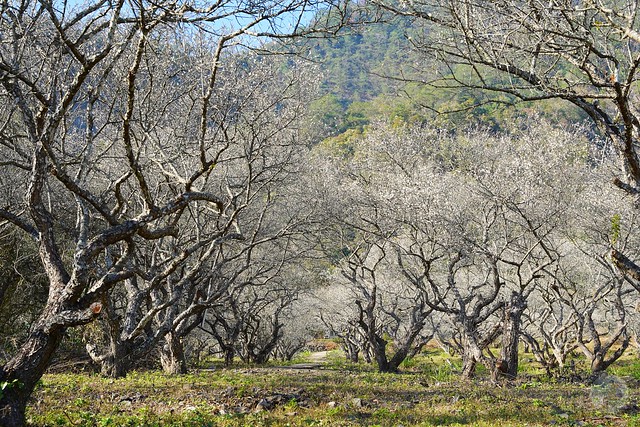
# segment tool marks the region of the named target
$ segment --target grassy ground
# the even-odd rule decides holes
[[[362,365],[345,365],[335,353],[322,370],[304,370],[273,367],[203,370],[184,376],[169,376],[156,372],[133,373],[125,379],[113,380],[87,374],[53,374],[45,376],[31,403],[28,415],[31,424],[38,426],[340,426],[429,426],[433,425],[516,426],[526,425],[619,426],[640,426],[640,418],[634,405],[640,398],[640,362],[630,358],[617,366],[599,385],[552,381],[539,374],[534,364],[524,363],[522,376],[516,381],[491,384],[480,374],[477,380],[467,382],[456,380],[457,362],[434,350],[421,357],[406,363],[402,374],[379,374]]]

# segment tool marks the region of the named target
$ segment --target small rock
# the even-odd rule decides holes
[[[618,408],[618,411],[623,414],[627,414],[634,415],[639,413],[640,409],[636,403],[628,403]]]
[[[197,409],[196,407],[192,405],[187,405],[189,406],[185,406],[184,409],[186,411],[196,411]]]
[[[273,403],[268,401],[267,399],[261,399],[257,404],[255,408],[255,410],[259,412],[259,411],[268,410],[273,408]]]
[[[550,404],[551,413],[555,415],[566,412],[561,408],[557,406],[552,404],[551,406]]]
[[[284,414],[286,415],[285,416],[289,417],[293,417],[297,415],[297,412],[288,412]]]
[[[361,398],[353,398],[352,401],[353,406],[358,407],[360,407],[359,408],[363,406],[363,402]]]
[[[275,394],[275,395],[268,397],[267,400],[274,406],[283,404],[290,400],[291,400],[287,395],[279,394]]]
[[[567,419],[569,418],[569,414],[565,412],[561,412],[563,413],[558,413],[557,415],[558,417],[563,419]]]
[[[331,408],[335,408],[337,406],[337,402],[333,401],[331,401],[327,403],[327,407]]]

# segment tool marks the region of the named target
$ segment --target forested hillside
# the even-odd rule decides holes
[[[517,119],[535,115],[564,125],[586,120],[586,115],[570,105],[556,100],[536,103],[522,102],[515,97],[507,95],[495,98],[480,90],[472,90],[457,83],[451,88],[452,71],[435,57],[424,53],[416,44],[416,39],[429,30],[429,26],[410,17],[402,17],[385,14],[376,17],[370,11],[361,19],[377,21],[372,24],[347,27],[331,38],[314,38],[301,43],[308,51],[308,58],[321,64],[322,76],[318,99],[310,103],[315,140],[336,136],[348,130],[359,132],[372,121],[383,119],[411,124],[429,123],[448,128],[472,127],[477,125],[495,130],[504,130]],[[464,74],[469,72],[459,65],[458,70]]]

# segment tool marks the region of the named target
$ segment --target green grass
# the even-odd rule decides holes
[[[171,376],[156,372],[134,372],[124,379],[112,380],[95,375],[77,374],[46,375],[33,397],[28,413],[29,422],[35,426],[348,426],[544,426],[548,425],[587,426],[640,426],[640,417],[604,405],[594,397],[592,386],[576,383],[558,383],[536,375],[534,366],[523,366],[524,376],[516,381],[494,385],[481,375],[474,381],[458,380],[459,360],[434,349],[408,362],[401,374],[381,374],[367,366],[356,364],[345,364],[337,353],[330,353],[326,369],[312,371],[249,367],[199,372],[182,376]],[[628,357],[609,372],[627,383],[623,401],[637,401],[640,396],[638,384],[639,361]],[[270,410],[257,410],[258,402],[274,396],[285,396]]]
[[[629,357],[625,357],[619,361],[609,368],[608,372],[618,376],[625,377],[630,377],[636,380],[640,381],[640,359],[636,358]]]

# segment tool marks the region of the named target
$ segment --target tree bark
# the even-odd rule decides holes
[[[101,348],[90,341],[85,344],[87,352],[93,361],[100,365],[101,374],[106,377],[113,378],[121,378],[125,377],[131,367],[128,343],[122,341],[121,337],[122,333],[122,326],[118,316],[113,309],[113,303],[106,297],[104,304],[103,317],[97,326],[103,328],[109,342],[108,348]]]
[[[170,374],[187,374],[187,365],[182,340],[172,332],[170,332],[164,337],[165,343],[160,350],[160,359],[164,372]]]
[[[65,292],[66,277],[61,275],[59,280],[50,279],[49,294],[48,301],[38,319],[33,325],[28,336],[18,352],[0,370],[0,381],[12,384],[5,389],[0,397],[0,426],[7,427],[22,426],[25,422],[25,409],[29,398],[38,382],[46,370],[68,327],[88,323],[98,315],[102,308],[101,304],[95,303],[86,309],[79,308],[67,309],[71,305],[68,300],[69,296]]]
[[[106,353],[98,355],[91,345],[87,345],[87,350],[92,360],[100,365],[100,369],[101,375],[111,378],[124,378],[130,369],[129,357],[123,343],[112,340]]]
[[[348,344],[344,343],[343,347],[347,361],[354,363],[358,363],[359,359],[359,351],[358,347],[352,344]]]
[[[54,353],[62,339],[66,328],[58,324],[48,325],[48,314],[51,310],[45,310],[44,314],[33,329],[19,351],[0,371],[0,382],[13,383],[5,389],[0,397],[0,426],[9,427],[16,427],[25,425],[25,413],[27,402],[37,383],[45,372]]]
[[[410,344],[409,346],[403,345],[402,347],[398,348],[389,361],[388,366],[388,372],[397,372],[400,365],[407,357],[411,348]]]
[[[229,367],[233,364],[233,360],[235,356],[235,350],[232,344],[231,346],[227,346],[223,347],[224,361],[224,365],[225,367]]]
[[[461,377],[465,379],[472,379],[475,374],[475,370],[477,362],[474,356],[466,351],[462,355],[463,363]]]
[[[378,367],[378,371],[383,373],[392,372],[392,368],[389,364],[387,359],[386,352],[387,341],[381,338],[374,334],[369,340],[373,350],[375,360]]]
[[[424,306],[415,307],[410,327],[408,331],[401,342],[396,342],[396,350],[388,364],[389,372],[397,372],[400,365],[411,353],[415,354],[417,351],[414,345],[417,337],[424,328],[425,320],[428,313],[424,313]],[[417,344],[420,348],[426,344],[427,340]]]
[[[358,331],[357,326],[353,327],[350,326],[341,333],[336,334],[342,339],[342,347],[347,361],[355,363],[359,362],[359,355],[362,348],[362,343],[357,338]]]
[[[510,378],[516,378],[518,369],[518,347],[520,335],[521,323],[522,315],[526,306],[524,300],[521,295],[514,292],[509,303],[504,310],[503,328],[502,335],[501,362],[499,368],[500,373],[505,375]]]
[[[477,363],[483,364],[491,374],[492,381],[497,380],[498,374],[498,367],[495,359],[489,352],[490,356],[485,356],[483,352],[495,338],[496,331],[500,331],[497,327],[491,331],[480,341],[477,336],[477,331],[473,328],[471,324],[463,325],[463,347],[462,354],[463,364],[461,376],[466,379],[472,378],[475,374],[475,370]]]
[[[604,362],[604,358],[602,354],[596,354],[591,361],[590,365],[591,371],[592,373],[596,373],[603,372],[606,368],[609,365]]]

